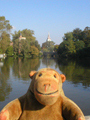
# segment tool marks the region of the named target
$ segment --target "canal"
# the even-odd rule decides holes
[[[60,60],[56,61],[55,59],[45,59],[47,58],[41,59],[20,59],[22,58],[17,59],[9,58],[4,59],[6,60],[0,61],[0,110],[9,102],[14,99],[19,97],[25,94],[28,89],[29,86],[31,81],[29,77],[29,72],[32,70],[40,70],[38,69],[49,67],[54,69],[61,74],[61,73],[65,74],[66,78],[67,78],[65,82],[63,84],[63,88],[66,96],[73,100],[82,110],[85,116],[86,115],[90,115],[90,64],[89,60],[83,60],[85,61],[80,60],[78,61],[64,60]]]

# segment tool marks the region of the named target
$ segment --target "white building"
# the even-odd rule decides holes
[[[20,34],[19,41],[23,39],[24,39],[25,41],[26,37],[22,37],[22,34]]]
[[[46,41],[51,41],[50,34],[48,32],[48,36]]]

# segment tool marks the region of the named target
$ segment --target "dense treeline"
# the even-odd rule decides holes
[[[89,57],[90,55],[90,27],[85,27],[84,31],[79,28],[74,29],[72,32],[68,32],[64,34],[63,41],[60,45],[53,45],[56,44],[52,41],[47,41],[43,43],[41,48],[40,47],[40,45],[34,36],[34,31],[29,29],[25,29],[21,31],[15,31],[14,34],[11,34],[12,27],[9,22],[9,20],[6,20],[4,16],[0,16],[0,54],[6,53],[9,56],[18,56],[29,57],[40,56],[38,55],[43,53],[40,53],[40,51],[42,49],[43,52],[51,52],[55,51],[56,52],[58,57],[73,58],[80,58]],[[10,36],[12,35],[13,38],[11,42],[10,38],[11,38]]]
[[[90,27],[86,27],[83,31],[81,29],[77,28],[75,29],[71,32],[65,33],[63,38],[63,42],[58,45],[55,46],[54,49],[57,53],[59,56],[60,57],[68,57],[66,58],[71,57],[73,58],[78,57],[76,58],[80,57],[78,58],[89,57],[90,55]]]
[[[13,35],[12,33],[11,35],[11,31],[13,27],[10,25],[9,20],[6,20],[4,16],[0,16],[0,54],[2,54],[6,53],[8,57],[9,56],[17,56],[30,57],[39,56],[40,50],[40,45],[34,36],[34,32],[33,30],[25,29],[21,31],[19,30],[20,31],[15,31]],[[12,35],[13,38],[12,41],[10,40],[11,36]]]

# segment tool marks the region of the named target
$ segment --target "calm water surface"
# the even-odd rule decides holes
[[[68,97],[78,104],[79,107],[81,108],[85,115],[90,115],[90,64],[89,60],[87,61],[60,61],[56,61],[53,59],[20,59],[22,58],[16,59],[10,58],[6,58],[2,63],[0,60],[0,110],[9,102],[14,99],[19,97],[25,94],[28,89],[29,86],[31,81],[29,77],[29,72],[32,70],[38,70],[42,68],[49,67],[54,69],[60,73],[61,73],[65,74],[67,79],[66,80],[63,84],[63,88],[66,95]]]

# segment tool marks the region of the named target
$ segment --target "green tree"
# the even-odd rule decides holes
[[[8,47],[6,52],[8,56],[13,56],[13,46],[10,46]]]
[[[8,34],[4,31],[1,36],[1,41],[0,41],[2,52],[5,53],[7,49],[10,45],[10,35]]]
[[[76,51],[75,52],[75,47],[73,37],[73,33],[71,32],[67,32],[69,33],[65,33],[63,38],[63,42],[59,45],[59,50],[58,50],[59,54],[61,54],[65,56],[68,56],[75,53]],[[60,50],[60,53],[59,51]]]
[[[42,49],[43,51],[45,50],[45,51],[47,51],[47,52],[52,52],[54,50],[54,45],[55,43],[53,41],[47,41],[42,44]],[[47,49],[47,50],[46,49]]]
[[[26,29],[24,29],[24,30],[16,32],[15,30],[15,33],[13,35],[14,51],[15,55],[16,54],[20,53],[18,54],[23,54],[23,56],[29,56],[31,46],[35,46],[36,48],[40,50],[40,46],[38,42],[34,36],[34,31]],[[27,39],[22,39],[24,38],[19,39],[20,35],[23,35],[21,36],[26,38]]]
[[[84,37],[85,35],[84,39],[85,47],[90,47],[90,27],[86,27],[84,30]]]
[[[83,49],[85,47],[85,43],[82,41],[77,41],[74,43],[75,47],[76,52],[77,51]]]
[[[54,51],[57,52],[59,45],[55,45],[54,47]]]
[[[5,53],[7,49],[10,44],[10,31],[12,28],[12,27],[9,22],[9,20],[6,20],[4,16],[0,16],[0,51],[3,51],[0,53]]]
[[[35,55],[35,57],[39,55],[39,51],[38,48],[34,47],[36,46],[31,46],[30,50],[30,54],[34,57]]]
[[[61,56],[67,56],[68,55],[68,51],[67,46],[69,46],[69,42],[67,41],[63,41],[59,46],[57,52],[59,56],[63,55]]]
[[[82,36],[82,30],[78,28],[77,28],[75,29],[74,29],[72,33],[73,33],[73,37],[74,41],[78,41],[83,39]]]
[[[9,22],[9,20],[6,20],[4,16],[0,16],[0,34],[4,33],[3,32],[3,31],[10,32],[10,31],[12,28],[12,27]]]
[[[38,48],[39,52],[41,49],[40,45],[37,40],[35,42],[35,47]]]
[[[71,32],[67,32],[69,33],[65,33],[63,39],[63,41],[66,41],[73,40],[73,33]]]

